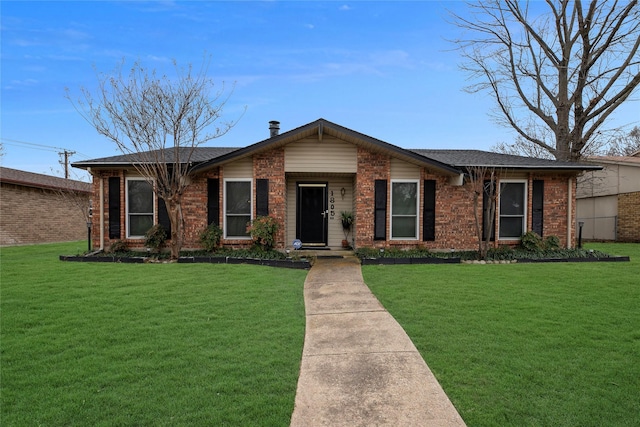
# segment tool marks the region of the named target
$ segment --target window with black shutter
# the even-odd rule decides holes
[[[497,207],[495,205],[495,196],[496,188],[495,190],[496,183],[486,180],[483,186],[484,190],[483,193],[482,216],[482,240],[486,241],[489,227],[491,230],[491,234],[490,241],[495,241],[495,219]],[[493,215],[489,219],[489,212],[493,203]]]
[[[269,179],[256,179],[256,216],[269,216]]]
[[[544,180],[533,180],[532,195],[532,230],[540,236],[543,236],[543,215],[544,193]]]
[[[120,212],[121,208],[120,197],[120,177],[109,177],[108,184],[108,193],[109,191],[108,200],[109,230],[109,239],[120,239],[121,233]]]
[[[165,229],[168,239],[170,239],[172,229],[171,228],[171,223],[169,217],[167,208],[164,199],[158,197],[158,223]]]
[[[374,195],[375,202],[374,225],[374,240],[386,240],[386,225],[387,203],[387,180],[375,180]]]
[[[435,241],[435,217],[436,195],[436,180],[424,180],[424,201],[423,224],[423,241]]]
[[[212,179],[208,179],[207,200],[207,225],[212,224],[219,225],[219,216],[220,212],[219,203],[219,179],[215,178],[210,178]]]

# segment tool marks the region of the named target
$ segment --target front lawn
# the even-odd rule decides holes
[[[632,262],[486,265],[441,265],[363,266],[363,274],[366,282],[382,303],[405,329],[469,426],[638,426],[640,420],[640,244],[588,244],[585,248],[600,250],[613,255],[629,255]]]
[[[81,252],[83,243],[1,248],[0,402],[2,426],[45,425],[152,425],[156,426],[201,425],[288,425],[293,408],[304,336],[304,314],[303,287],[306,271],[243,265],[181,264],[117,264],[60,262],[57,255]]]

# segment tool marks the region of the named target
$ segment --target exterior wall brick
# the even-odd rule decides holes
[[[282,248],[285,246],[285,234],[286,228],[285,224],[287,207],[286,192],[285,153],[284,148],[278,148],[257,154],[253,157],[254,193],[254,207],[255,205],[256,189],[255,180],[260,179],[269,179],[269,216],[273,217],[279,222],[280,226],[276,235],[275,243],[275,247]]]
[[[531,174],[529,181],[528,230],[531,230],[531,219],[532,181],[535,179],[544,181],[543,224],[543,237],[554,235],[559,237],[561,247],[574,247],[576,240],[575,225],[573,220],[567,225],[568,194],[569,176],[565,174]],[[571,205],[572,209],[571,218],[575,218],[576,198],[576,178],[571,180],[571,192],[572,198]],[[571,227],[571,241],[567,242],[567,226]]]
[[[354,195],[355,200],[354,223],[355,230],[353,230],[356,247],[385,247],[385,241],[373,241],[374,231],[375,201],[375,179],[381,179],[390,180],[390,157],[385,154],[371,152],[358,146],[357,151],[357,173],[355,181],[355,190]],[[387,195],[387,206],[389,202],[390,195],[388,190]],[[387,217],[387,230],[389,221]]]
[[[434,174],[423,170],[422,179],[436,179],[436,208],[435,213],[436,221],[435,228],[435,241],[419,242],[423,246],[430,249],[444,250],[453,248],[458,249],[477,249],[478,241],[475,223],[473,200],[473,193],[468,183],[463,186],[451,186],[448,177]],[[479,212],[481,216],[482,208],[480,199]],[[423,205],[421,201],[421,214],[423,210]]]
[[[617,240],[623,242],[640,242],[640,192],[618,194],[618,217]]]
[[[66,200],[56,191],[7,183],[2,182],[0,190],[0,245],[33,244],[40,243],[82,240],[87,238],[87,227],[84,214],[79,208]],[[87,199],[91,196],[87,194]]]

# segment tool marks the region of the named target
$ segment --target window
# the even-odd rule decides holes
[[[526,181],[508,181],[502,180],[500,184],[499,229],[499,239],[519,239],[525,233],[526,227]]]
[[[391,198],[391,239],[418,239],[418,181],[392,181]]]
[[[154,224],[154,195],[152,186],[146,180],[139,178],[128,178],[126,187],[127,195],[127,237],[132,238],[142,238],[145,234]]]
[[[247,224],[251,221],[252,203],[252,193],[251,180],[230,180],[225,182],[224,208],[225,212],[225,238],[239,238],[244,239],[249,237],[247,230]]]

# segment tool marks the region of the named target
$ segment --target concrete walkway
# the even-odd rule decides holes
[[[465,424],[409,338],[397,322],[382,306],[363,281],[359,261],[354,256],[342,259],[318,259],[309,272],[304,287],[306,314],[306,328],[300,375],[291,423],[291,427],[338,426],[464,426]]]

